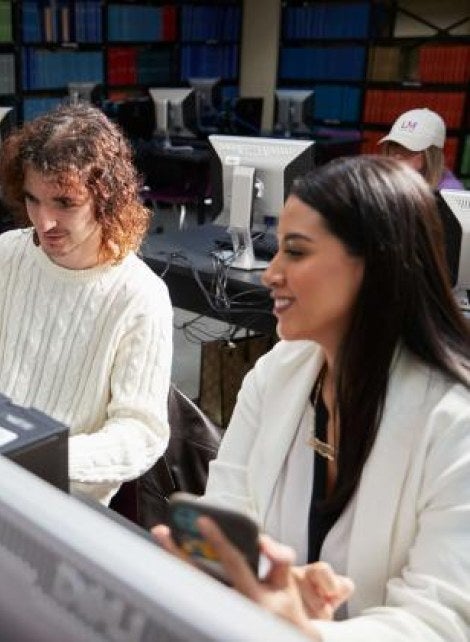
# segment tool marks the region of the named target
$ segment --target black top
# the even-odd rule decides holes
[[[322,507],[322,503],[326,498],[327,468],[328,460],[316,452],[314,454],[314,474],[312,494],[309,515],[308,550],[308,562],[311,563],[319,560],[321,548],[328,532],[333,526],[340,514],[338,511],[327,511]],[[329,415],[321,394],[319,394],[316,400],[315,407],[315,433],[318,439],[325,442],[327,441],[327,428]],[[315,396],[315,386],[312,396]]]

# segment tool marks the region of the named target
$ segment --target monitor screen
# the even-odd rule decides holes
[[[314,122],[314,90],[277,89],[275,92],[275,131],[286,136],[311,134]]]
[[[10,642],[186,642],[204,642],[226,640],[301,642],[304,638],[292,628],[228,588],[163,551],[142,531],[124,525],[124,520],[113,521],[111,510],[92,506],[62,492],[0,455],[0,639]]]
[[[449,270],[451,283],[456,291],[465,290],[470,290],[470,191],[460,190],[448,190],[442,189],[437,194],[438,209],[444,229],[447,262]]]
[[[263,107],[264,99],[261,97],[239,97],[234,101],[233,114],[233,126],[236,134],[243,136],[258,136],[261,132]]]
[[[149,92],[154,104],[155,114],[155,131],[156,135],[190,137],[195,137],[197,133],[197,125],[196,98],[194,89],[190,88],[150,88]]]
[[[294,178],[312,169],[314,165],[314,141],[283,139],[213,135],[208,138],[221,162],[223,186],[223,212],[231,230],[234,241],[234,251],[240,255],[241,261],[236,260],[232,265],[244,269],[257,269],[264,266],[252,263],[251,258],[243,254],[239,245],[250,246],[250,234],[252,227],[261,229],[269,222],[278,217]],[[238,234],[240,243],[235,243]]]
[[[214,119],[217,115],[220,109],[221,103],[221,78],[217,77],[213,78],[209,77],[188,78],[189,85],[194,89],[196,96],[196,105],[198,122],[202,127],[214,124]]]
[[[15,113],[14,109],[12,107],[0,106],[0,150],[1,150],[3,142],[7,137],[15,125],[16,124]],[[1,190],[0,193],[0,234],[12,228],[16,227],[12,213],[2,200]]]
[[[0,106],[0,149],[2,144],[2,143],[15,125],[15,112],[13,108],[8,106]]]
[[[115,119],[125,134],[131,141],[140,140],[151,140],[155,129],[155,111],[154,104],[150,96],[142,97],[130,98],[115,104]]]

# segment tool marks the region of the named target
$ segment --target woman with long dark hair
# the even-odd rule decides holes
[[[294,622],[316,640],[461,641],[468,639],[470,620],[470,559],[468,546],[470,531],[470,337],[468,325],[456,304],[448,282],[439,221],[432,192],[422,177],[405,165],[391,158],[364,156],[333,161],[296,181],[278,221],[279,250],[263,277],[271,291],[281,340],[247,375],[216,461],[211,464],[206,497],[253,515],[267,534],[293,548],[300,568],[291,568],[288,557],[271,541],[262,545],[274,565],[264,582],[259,582],[211,523],[201,521],[205,533],[220,552],[234,585],[245,594]],[[340,575],[352,578],[357,590],[335,613],[344,623],[323,621],[324,611],[315,607],[311,596],[322,591],[310,572],[325,571],[325,561],[334,569],[322,590],[324,604],[337,606],[349,594]],[[159,540],[173,551],[168,531],[158,528]]]

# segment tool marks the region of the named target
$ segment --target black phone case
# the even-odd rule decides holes
[[[228,539],[243,553],[254,573],[258,572],[259,549],[258,544],[258,526],[252,519],[238,512],[208,504],[187,493],[174,493],[170,499],[170,527],[174,538],[177,544],[184,547],[189,541],[195,542],[199,539],[203,541],[195,522],[197,518],[203,515],[210,517],[219,527]],[[205,557],[203,546],[197,548],[197,555],[201,558]]]

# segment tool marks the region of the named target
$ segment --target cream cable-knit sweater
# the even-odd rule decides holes
[[[32,230],[16,230],[0,235],[0,391],[20,405],[35,407],[70,427],[69,452],[69,473],[72,491],[80,490],[107,504],[122,482],[136,477],[149,468],[165,449],[168,441],[167,400],[172,358],[172,310],[166,285],[138,258],[132,253],[118,265],[99,266],[85,270],[68,270],[55,265],[32,240]]]

